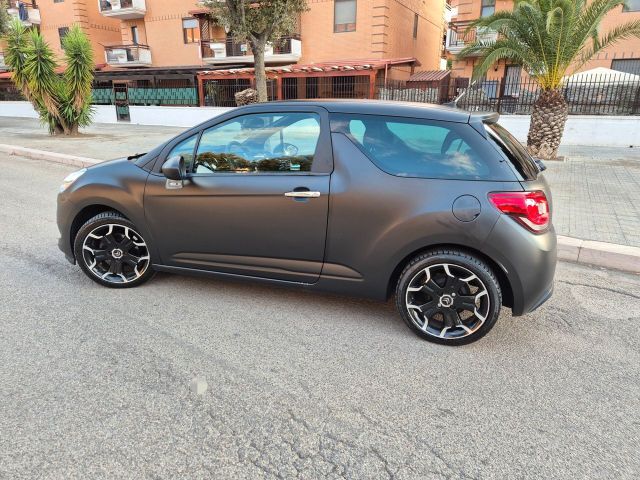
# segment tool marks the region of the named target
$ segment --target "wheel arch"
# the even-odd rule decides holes
[[[111,206],[104,204],[92,204],[84,207],[77,213],[72,222],[70,229],[69,242],[70,240],[71,251],[73,251],[74,242],[77,234],[80,229],[88,220],[101,213],[112,211],[122,216],[128,220],[131,220],[123,212]]]
[[[404,268],[414,257],[432,250],[445,248],[454,249],[467,253],[476,257],[485,262],[492,270],[498,280],[502,292],[503,306],[511,308],[514,303],[514,295],[512,286],[510,281],[504,270],[499,263],[486,254],[479,250],[468,246],[452,243],[439,243],[419,248],[406,255],[395,267],[389,279],[387,287],[386,298],[388,299],[393,295],[398,280]]]

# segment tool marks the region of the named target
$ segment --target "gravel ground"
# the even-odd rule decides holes
[[[506,311],[490,334],[475,345],[459,348],[436,346],[416,338],[397,317],[393,305],[246,283],[160,275],[143,287],[123,291],[101,288],[64,260],[56,245],[55,194],[69,168],[10,157],[0,158],[0,379],[0,478],[351,478],[634,478],[640,476],[640,277],[560,263],[554,297],[537,312],[514,320]],[[201,396],[189,391],[193,377],[205,378],[209,387]]]

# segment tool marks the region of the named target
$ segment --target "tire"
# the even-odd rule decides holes
[[[148,245],[132,223],[118,212],[108,211],[96,215],[81,226],[74,240],[74,254],[79,265],[85,274],[92,280],[101,285],[112,288],[129,288],[137,286],[149,280],[154,274],[151,264],[150,251]]]
[[[429,251],[414,258],[405,266],[399,278],[396,289],[396,304],[402,318],[419,337],[434,343],[456,346],[468,344],[476,341],[488,333],[497,321],[502,303],[502,295],[499,283],[491,268],[483,261],[473,255],[457,249],[438,249]]]

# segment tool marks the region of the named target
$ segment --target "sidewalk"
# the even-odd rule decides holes
[[[548,168],[545,175],[552,188],[554,207],[554,224],[559,235],[629,246],[640,247],[640,149],[603,147],[565,147],[559,153],[567,158],[565,162],[547,162]],[[97,124],[83,130],[83,136],[72,138],[50,137],[45,129],[34,119],[0,117],[0,143],[104,160],[146,151],[184,130],[183,128],[116,124]]]
[[[105,160],[146,152],[164,141],[187,129],[179,127],[167,127],[121,124],[94,124],[87,128],[82,129],[82,135],[77,137],[51,137],[45,127],[41,126],[37,119],[8,117],[0,117],[0,144],[14,145],[53,152]]]

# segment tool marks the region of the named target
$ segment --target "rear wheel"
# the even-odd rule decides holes
[[[437,343],[451,345],[461,345],[474,342],[489,332],[497,320],[502,302],[500,285],[490,267],[483,261],[465,252],[451,249],[431,251],[414,258],[405,268],[401,274],[396,288],[396,302],[401,315],[414,332],[424,339]]]
[[[134,287],[143,283],[153,276],[149,249],[144,239],[129,220],[116,212],[104,212],[88,220],[79,230],[74,241],[74,250],[75,256],[80,266],[87,276],[96,282],[107,287],[118,288]]]

